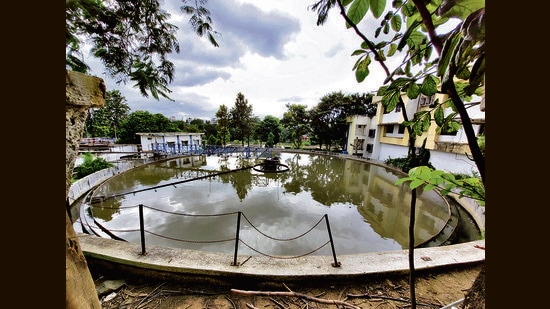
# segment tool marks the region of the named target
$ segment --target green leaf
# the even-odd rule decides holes
[[[382,14],[384,11],[386,4],[386,0],[371,0],[370,5],[373,16],[378,19]]]
[[[412,128],[415,134],[415,135],[419,136],[422,135],[423,131],[422,130],[422,122],[420,121],[418,121],[414,123]]]
[[[436,189],[436,185],[434,184],[430,184],[432,183],[428,184],[424,187],[424,191],[429,191],[434,189],[435,187]]]
[[[414,189],[422,185],[423,184],[425,183],[421,180],[416,179],[411,182],[410,187],[412,189]]]
[[[410,83],[409,84],[407,88],[407,96],[408,98],[413,99],[417,98],[420,93],[420,88],[414,81]]]
[[[357,25],[363,18],[367,12],[369,7],[370,0],[354,0],[347,12],[347,14],[350,19],[353,23]]]
[[[408,17],[412,16],[415,12],[417,12],[415,5],[409,2],[405,3],[401,8],[401,10],[404,15]]]
[[[439,80],[434,76],[430,74],[431,75],[426,75],[422,84],[420,88],[420,92],[425,95],[427,96],[431,96],[437,93],[437,87]]]
[[[449,125],[449,126],[453,132],[457,132],[461,127],[461,124],[458,122],[454,120],[453,120],[451,121],[450,121],[448,125]]]
[[[402,23],[402,20],[400,15],[394,15],[391,19],[391,26],[393,30],[397,32],[400,31]]]
[[[398,103],[400,98],[400,92],[397,88],[397,90],[393,89],[393,90],[386,89],[386,90],[383,97],[382,98],[382,103],[385,107],[388,112],[390,112],[394,110]]]
[[[440,127],[443,125],[444,121],[444,114],[443,109],[441,105],[438,105],[434,112],[434,117],[436,124]]]
[[[358,49],[354,51],[351,55],[351,56],[355,56],[366,53],[366,51],[362,49]]]
[[[429,167],[425,166],[419,166],[415,169],[417,169],[417,174],[418,178],[424,180],[422,181],[428,182],[431,177],[432,170]]]
[[[390,44],[387,55],[389,56],[387,57],[390,57],[394,55],[397,50],[397,45],[395,43],[391,43],[393,44]]]
[[[456,77],[460,79],[467,80],[470,78],[470,72],[467,66],[463,66],[459,68],[456,73]]]
[[[401,6],[403,2],[403,0],[396,0],[392,1],[392,6],[394,9],[398,9],[400,6],[401,8]]]
[[[375,56],[375,60],[378,61],[385,61],[386,59],[385,54],[384,56],[384,51],[380,49],[381,50],[378,50]]]
[[[389,27],[388,23],[386,23],[383,28],[383,30],[384,34],[388,34],[389,32],[390,27]]]
[[[418,31],[412,31],[410,35],[407,41],[407,42],[411,47],[418,46],[422,45],[422,43],[426,37],[422,32]]]
[[[416,23],[413,25],[411,25],[403,35],[400,40],[397,47],[398,50],[402,50],[405,46],[411,34],[420,24],[421,23]]]
[[[431,122],[431,118],[429,114],[427,113],[424,117],[422,123],[423,123],[422,127],[422,131],[425,132],[427,132],[429,129]]]
[[[439,61],[437,65],[437,76],[443,77],[447,71],[451,62],[451,60],[455,51],[456,47],[460,41],[460,31],[456,30],[451,35],[445,42],[443,45],[443,49],[441,52],[441,57],[439,57]]]
[[[405,178],[401,178],[394,182],[396,183],[393,184],[398,185],[407,181],[412,180],[412,178],[408,177],[403,177]]]
[[[481,8],[485,7],[485,0],[456,0],[455,4],[446,12],[441,16],[446,18],[455,17],[464,20],[472,13],[477,10]]]
[[[353,0],[345,0],[341,1],[343,6],[345,7],[350,4]]]
[[[370,65],[371,61],[370,57],[368,56],[363,59],[363,60],[359,62],[355,71],[355,73],[356,79],[358,83],[361,83],[369,74],[370,73],[368,67]]]
[[[484,62],[485,56],[480,56],[482,57],[478,58],[472,67],[472,69],[469,82],[474,87],[479,87],[482,83],[484,78],[485,68],[485,60]],[[389,57],[389,52],[388,55]]]

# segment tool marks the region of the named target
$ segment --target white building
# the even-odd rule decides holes
[[[146,152],[163,153],[167,154],[168,153],[174,154],[179,153],[190,153],[188,154],[198,153],[202,148],[202,136],[204,133],[169,132],[168,132],[161,132],[157,133],[135,133],[140,136],[140,140],[142,151]]]
[[[407,157],[408,151],[408,133],[401,124],[404,120],[401,109],[397,108],[391,112],[385,113],[379,96],[375,96],[372,101],[378,104],[377,115],[371,118],[367,116],[356,116],[348,118],[349,125],[348,142],[349,154],[373,160],[384,161],[390,158],[398,158]],[[430,163],[437,169],[445,170],[452,173],[458,173],[471,175],[479,172],[475,163],[471,158],[471,154],[463,127],[453,134],[437,133],[436,126],[432,113],[430,129],[421,136],[417,137],[415,146],[419,149],[426,138],[426,147],[430,152]],[[411,100],[403,94],[403,98],[408,119],[412,119],[415,113],[419,111],[431,111],[430,104],[434,102],[437,96],[427,97],[421,95],[417,98]],[[471,108],[467,108],[476,136],[484,133],[485,121],[485,112],[481,110],[480,104],[471,104]],[[444,113],[445,117],[452,112],[451,108],[445,108]],[[442,103],[443,96],[437,95]],[[460,122],[460,118],[456,115],[456,120]],[[479,103],[479,99],[473,103]]]

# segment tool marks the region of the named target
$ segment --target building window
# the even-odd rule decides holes
[[[386,125],[386,134],[392,134],[394,131],[394,125],[392,124],[388,125]]]
[[[358,150],[359,149],[363,149],[364,139],[362,139],[356,138],[354,145],[354,149]]]
[[[374,129],[369,129],[368,133],[368,137],[374,138],[375,136],[375,134],[376,130]]]
[[[399,126],[398,133],[399,134],[404,134],[405,128],[404,126],[400,124]]]
[[[421,94],[419,97],[418,102],[419,107],[423,107],[428,106],[432,103],[434,96],[430,96],[428,97],[424,95]]]
[[[366,150],[368,153],[372,153],[373,151],[373,144],[367,144],[366,146]]]

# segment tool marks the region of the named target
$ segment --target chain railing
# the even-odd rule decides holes
[[[255,226],[252,222],[242,211],[214,214],[190,214],[168,211],[140,204],[136,206],[125,206],[124,209],[138,207],[139,219],[138,217],[139,228],[135,229],[109,229],[94,220],[93,221],[101,230],[114,239],[121,240],[126,240],[115,233],[139,232],[140,236],[141,250],[142,255],[147,254],[145,233],[158,237],[176,241],[195,243],[217,243],[234,241],[234,250],[232,266],[237,266],[241,265],[237,261],[239,246],[240,243],[258,254],[272,258],[287,259],[297,258],[313,254],[329,244],[331,245],[331,249],[334,262],[330,264],[334,267],[340,267],[341,263],[337,259],[334,243],[330,227],[329,219],[327,214],[323,215],[320,220],[306,231],[296,236],[287,238],[280,238],[271,236],[263,232]],[[216,217],[236,215],[236,223],[235,236],[224,239],[204,240],[189,240],[165,236],[148,230],[145,226],[145,221],[144,208],[172,215],[192,217]],[[253,229],[266,238],[276,241],[293,241],[306,236],[325,220],[328,240],[318,247],[308,252],[302,254],[290,256],[280,256],[272,255],[262,251],[247,243],[240,237],[241,223],[244,219]],[[89,207],[88,211],[93,218],[93,208],[110,209],[116,209],[120,211],[121,207],[115,207],[117,208],[87,205]],[[80,223],[85,225],[90,223],[84,222]],[[94,230],[89,228],[85,230]]]

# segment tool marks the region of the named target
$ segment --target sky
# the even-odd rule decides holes
[[[210,10],[214,29],[221,34],[215,37],[220,47],[214,47],[207,39],[194,33],[188,22],[189,16],[180,12],[181,0],[161,0],[161,8],[172,14],[170,22],[178,27],[177,37],[180,47],[180,53],[173,53],[168,57],[175,64],[175,78],[168,88],[173,91],[168,95],[175,101],[142,96],[132,83],[118,84],[102,72],[104,68],[98,60],[88,55],[85,59],[92,69],[90,74],[103,78],[109,90],[120,90],[132,112],[141,110],[179,120],[199,118],[206,120],[212,119],[222,103],[229,109],[234,106],[238,93],[242,93],[252,108],[252,113],[262,119],[268,115],[282,118],[288,104],[302,104],[310,108],[319,103],[322,97],[333,92],[341,91],[345,94],[373,92],[383,85],[385,74],[379,65],[373,62],[370,67],[370,74],[361,84],[356,81],[353,66],[358,57],[350,54],[360,47],[361,39],[353,30],[345,28],[345,21],[336,8],[331,11],[327,22],[321,26],[316,25],[317,13],[308,8],[317,0],[209,0],[205,6]],[[367,37],[371,37],[379,23],[369,12],[360,25]]]

